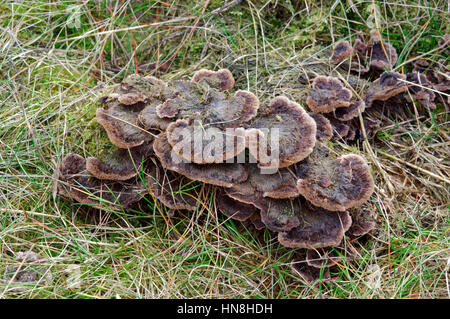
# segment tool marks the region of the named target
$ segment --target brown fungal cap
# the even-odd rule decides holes
[[[429,108],[434,109],[436,105],[434,102],[435,96],[434,92],[430,90],[432,83],[427,79],[426,75],[422,74],[418,72],[413,72],[406,75],[406,80],[411,83],[408,83],[408,90],[410,94],[405,94],[406,99],[410,101],[412,97],[412,99],[418,102],[422,105]]]
[[[264,223],[269,230],[277,232],[284,231],[288,231],[300,224],[298,216],[300,207],[299,208],[298,200],[281,200],[268,199],[266,202],[266,206],[262,208],[260,213],[262,222]]]
[[[140,126],[147,130],[152,130],[165,131],[172,122],[170,119],[164,118],[160,118],[157,114],[156,107],[160,104],[149,104],[139,113],[138,118]]]
[[[340,41],[334,46],[332,55],[331,59],[331,63],[338,64],[346,59],[352,55],[353,51],[353,47],[350,45],[348,41]]]
[[[314,155],[303,162],[299,165],[297,173],[299,177],[297,184],[300,193],[309,201],[315,205],[331,211],[344,211],[351,207],[359,206],[368,200],[374,189],[374,183],[368,166],[365,160],[358,155],[352,154],[345,155],[335,159],[329,159],[325,156],[327,150],[317,149]]]
[[[341,108],[337,108],[334,112],[334,117],[339,120],[342,121],[348,121],[356,117],[365,110],[365,102],[361,100],[360,101],[356,101],[351,103],[349,107]]]
[[[230,187],[247,179],[248,175],[247,169],[244,165],[235,163],[223,164],[206,164],[202,165],[193,163],[186,163],[179,155],[172,151],[172,148],[168,142],[166,133],[164,132],[158,135],[155,139],[153,146],[156,155],[160,160],[162,167],[176,172],[193,180],[197,180],[202,182],[225,187]]]
[[[404,80],[406,80],[406,76],[402,74],[395,72],[385,72],[381,74],[378,84],[373,84],[367,91],[364,97],[364,101],[367,108],[371,107],[374,100],[384,101],[388,100],[388,99],[406,91],[407,90],[407,86]]]
[[[290,198],[297,197],[299,194],[296,184],[296,177],[291,171],[285,168],[277,170],[275,173],[269,174],[265,174],[265,171],[258,168],[256,164],[247,164],[246,166],[248,170],[248,177],[244,182],[234,185],[226,191],[233,193],[238,193],[245,196],[249,196],[253,198],[261,198],[265,197],[274,198]]]
[[[179,119],[167,126],[168,140],[177,154],[186,159],[197,164],[212,163],[221,163],[235,156],[245,148],[245,131],[240,126],[255,116],[259,107],[259,101],[255,95],[246,91],[237,91],[234,96],[229,96],[210,87],[205,85],[203,81],[199,83],[177,81],[169,84],[169,89],[178,93],[155,108],[158,117],[169,117]],[[208,156],[198,156],[207,153]]]
[[[298,277],[304,281],[307,285],[312,286],[316,282],[320,280],[324,281],[331,279],[329,268],[325,268],[319,269],[318,268],[309,266],[306,261],[305,262],[303,257],[302,259],[295,259],[291,264],[291,272]]]
[[[86,170],[86,162],[84,158],[79,155],[71,153],[64,158],[59,168],[59,176],[58,189],[61,195],[68,198],[74,199],[78,202],[91,205],[97,208],[107,208],[115,210],[127,209],[132,204],[141,199],[147,192],[145,186],[137,180],[132,180],[128,182],[104,181],[97,179]]]
[[[279,242],[284,246],[292,248],[319,248],[338,245],[342,241],[344,234],[349,228],[351,224],[351,218],[348,212],[335,212],[324,210],[324,209],[307,204],[300,206],[298,218],[299,225],[286,232],[280,232],[278,235]]]
[[[152,134],[140,127],[139,128],[138,118],[141,108],[133,108],[129,106],[125,106],[116,102],[107,109],[100,108],[96,110],[97,121],[104,127],[111,142],[119,148],[130,148],[138,146],[152,139]]]
[[[195,211],[197,207],[197,203],[199,195],[197,191],[201,185],[173,172],[164,172],[155,165],[150,168],[152,169],[147,169],[147,183],[152,191],[152,195],[157,199],[165,206],[172,210],[182,210]]]
[[[377,30],[371,30],[371,36],[370,45],[371,55],[370,66],[375,69],[380,70],[384,70],[386,69],[391,70],[396,63],[398,57],[395,48],[387,42],[381,40]]]
[[[257,212],[257,209],[252,205],[247,204],[237,201],[226,195],[223,191],[219,191],[216,196],[218,208],[220,209],[220,211],[231,218],[241,221],[247,220],[248,219]]]
[[[189,120],[178,120],[170,124],[166,130],[169,144],[171,144],[173,151],[183,158],[190,162],[199,164],[216,163],[223,163],[227,160],[233,158],[244,150],[246,145],[245,128],[228,128],[224,130],[216,127],[205,127],[202,122],[197,120],[193,121]]]
[[[373,204],[369,202],[367,204],[357,208],[351,212],[352,220],[353,221],[348,233],[349,234],[356,237],[365,235],[373,229],[376,225],[374,217],[375,215],[375,208]]]
[[[333,131],[333,140],[337,140],[346,138],[349,133],[350,127],[349,125],[333,118],[330,121]]]
[[[326,117],[321,114],[313,113],[309,113],[309,115],[313,118],[316,123],[317,130],[316,131],[316,139],[322,141],[326,141],[330,140],[333,135],[333,129],[330,122]]]
[[[229,90],[233,87],[235,82],[232,73],[227,69],[222,69],[216,72],[204,69],[195,72],[192,79],[193,82],[198,82],[205,81],[208,85],[221,91]]]
[[[347,107],[350,105],[350,101],[352,94],[350,90],[344,87],[342,83],[339,79],[332,77],[319,76],[314,79],[310,93],[306,101],[307,104],[313,112],[318,113],[328,113],[334,110],[339,107]]]
[[[123,181],[135,177],[141,168],[143,162],[153,151],[152,143],[145,143],[137,147],[130,149],[120,149],[105,158],[106,159],[101,160],[95,157],[88,157],[86,160],[86,170],[97,178],[103,180],[110,180]]]
[[[259,100],[255,95],[247,91],[237,91],[233,96],[229,96],[207,85],[203,81],[199,83],[183,81],[174,81],[168,83],[168,90],[170,93],[165,96],[165,100],[156,109],[158,116],[162,118],[167,117],[186,120],[192,118],[200,120],[205,124],[214,124],[221,128],[230,127],[237,127],[255,116],[259,107]]]
[[[298,162],[308,156],[312,151],[316,141],[316,123],[299,104],[291,101],[285,97],[280,96],[272,100],[268,106],[266,112],[259,115],[247,125],[247,146],[251,155],[258,160],[260,167],[283,168]]]
[[[254,225],[255,229],[260,230],[266,228],[266,225],[262,222],[260,214],[260,212],[256,211],[255,213],[251,215],[249,219],[253,225]]]

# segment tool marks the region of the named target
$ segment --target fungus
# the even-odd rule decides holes
[[[284,246],[292,248],[319,248],[332,246],[336,246],[342,241],[344,234],[349,228],[351,224],[351,218],[348,212],[339,212],[329,211],[308,204],[304,204],[299,208],[298,213],[299,225],[286,232],[279,232],[278,237],[279,242]]]
[[[171,150],[173,149],[168,142],[166,133],[162,131],[155,139],[153,146],[155,154],[160,161],[162,167],[176,172],[193,180],[197,180],[206,183],[226,187],[230,187],[247,179],[248,175],[247,169],[244,165],[236,163],[230,163],[225,165],[215,164],[206,164],[202,165],[193,163],[187,163],[177,154]]]
[[[297,197],[299,194],[296,184],[296,177],[291,171],[285,168],[277,170],[277,172],[270,174],[264,174],[264,170],[259,169],[256,164],[247,164],[246,166],[248,170],[248,177],[246,180],[231,187],[228,191],[238,193],[245,196],[250,196],[256,198],[268,197],[273,198],[290,198]]]
[[[223,163],[227,160],[234,158],[238,154],[244,151],[246,145],[245,128],[228,128],[224,130],[214,127],[205,128],[202,122],[198,120],[179,120],[169,125],[166,131],[169,144],[171,144],[173,151],[183,158],[190,162],[199,164],[218,163]]]
[[[138,117],[142,109],[141,107],[125,106],[117,102],[115,102],[106,109],[100,108],[96,110],[97,121],[104,127],[111,142],[119,148],[132,148],[140,145],[152,139],[153,135],[139,126]]]
[[[152,191],[153,195],[165,206],[172,210],[182,210],[195,211],[197,207],[198,195],[197,189],[200,184],[193,184],[193,182],[185,177],[172,172],[161,172],[157,166],[154,166],[150,173],[147,173],[147,182]]]
[[[379,84],[373,84],[367,91],[363,99],[367,108],[371,107],[374,100],[385,101],[390,98],[406,91],[407,90],[407,86],[404,80],[406,80],[406,76],[402,74],[395,72],[385,72],[380,75]]]
[[[337,108],[334,112],[334,117],[339,120],[342,121],[348,121],[356,117],[365,110],[365,105],[364,101],[360,100],[361,101],[356,101],[351,103],[348,107],[342,108]]]
[[[299,104],[291,101],[285,97],[280,96],[273,99],[269,104],[265,112],[261,112],[257,117],[246,125],[247,129],[247,146],[251,155],[259,161],[259,167],[272,168],[281,168],[289,166],[305,158],[312,152],[316,139],[316,123]]]
[[[254,225],[255,229],[260,230],[265,228],[267,226],[262,222],[260,214],[258,211],[251,215],[249,220],[250,220],[253,225]]]
[[[244,221],[252,217],[257,211],[255,207],[235,200],[226,195],[223,191],[219,191],[216,196],[218,208],[225,214],[231,218],[241,221]]]
[[[426,76],[417,72],[413,72],[406,75],[406,79],[409,83],[408,84],[408,88],[409,94],[404,95],[408,101],[414,100],[418,102],[422,105],[431,109],[435,108],[434,98],[435,100],[435,94],[429,88],[433,85],[428,80]]]
[[[348,231],[348,235],[349,234],[356,237],[362,236],[366,234],[373,229],[376,225],[374,218],[375,213],[375,209],[373,204],[369,203],[368,205],[364,205],[361,207],[359,207],[351,212],[352,221],[352,225]]]
[[[282,200],[268,199],[265,206],[261,209],[260,213],[261,219],[268,229],[275,232],[288,231],[300,224],[298,216],[300,207],[297,200]]]
[[[330,140],[333,135],[333,129],[330,122],[326,117],[321,114],[313,113],[309,113],[309,115],[313,118],[316,123],[316,139],[320,141],[326,141]]]
[[[374,189],[374,183],[368,166],[365,160],[360,156],[353,154],[344,155],[336,159],[329,159],[327,150],[323,148],[319,148],[307,159],[298,166],[297,173],[299,177],[297,184],[300,193],[309,201],[315,205],[331,211],[344,211],[352,207],[356,207],[361,205],[368,200]]]
[[[227,69],[223,69],[216,71],[216,72],[204,69],[195,72],[192,79],[193,82],[198,82],[205,81],[209,86],[217,89],[221,91],[229,90],[233,87],[235,82],[232,73]]]
[[[91,205],[96,208],[103,209],[108,208],[114,210],[126,209],[139,200],[147,193],[146,187],[137,179],[126,182],[111,181],[105,180],[101,180],[95,177],[86,170],[86,160],[81,156],[70,152],[63,160],[59,168],[59,178],[58,189],[61,195],[68,198],[73,199],[81,203]]]
[[[328,280],[331,278],[329,268],[325,267],[320,269],[308,265],[305,259],[306,257],[299,253],[297,255],[293,260],[290,265],[291,272],[298,277],[303,280],[306,284],[311,285],[320,280]]]
[[[170,119],[164,118],[160,118],[157,114],[156,107],[160,104],[149,104],[139,113],[138,118],[140,126],[147,130],[165,131],[172,122]]]
[[[338,64],[346,59],[352,55],[353,51],[353,47],[350,45],[348,41],[340,41],[334,46],[332,55],[331,59],[331,63]]]
[[[337,140],[345,138],[348,135],[350,128],[346,123],[338,121],[334,118],[330,120],[330,121],[333,131],[333,140]]]
[[[169,89],[177,92],[156,107],[156,112],[159,117],[178,119],[167,127],[168,140],[177,154],[186,159],[197,164],[212,163],[221,163],[234,157],[245,148],[244,129],[239,127],[254,117],[259,107],[259,100],[252,93],[245,91],[237,91],[234,96],[229,96],[209,86],[203,81],[199,79],[200,83],[180,81],[168,83]]]
[[[328,113],[334,110],[339,107],[346,107],[350,106],[350,101],[352,94],[350,90],[344,87],[342,83],[339,79],[332,77],[319,76],[314,79],[310,93],[306,101],[307,104],[313,112],[318,113]]]
[[[152,153],[153,149],[151,143],[145,143],[132,149],[120,149],[105,158],[106,159],[101,160],[95,157],[88,157],[86,160],[86,167],[87,171],[97,178],[103,180],[107,180],[124,181],[132,178],[136,176],[145,158],[146,158]]]
[[[382,41],[379,35],[377,30],[373,30],[369,33],[371,37],[369,45],[369,50],[371,51],[370,66],[377,70],[384,70],[386,69],[391,70],[396,63],[398,57],[395,49],[392,45],[385,41]]]
[[[359,39],[356,39],[353,47],[351,47],[348,41],[341,41],[337,43],[333,49],[331,60],[332,64],[340,64],[340,67],[344,70],[348,70],[353,71],[359,73],[367,73],[369,70],[369,68],[365,66],[367,50],[368,48],[366,44]]]

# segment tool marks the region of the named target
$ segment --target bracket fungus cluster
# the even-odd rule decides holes
[[[274,97],[268,105],[260,105],[259,99],[251,92],[239,90],[232,94],[234,79],[230,71],[224,69],[217,71],[201,70],[195,73],[191,80],[161,80],[151,76],[130,76],[121,83],[113,86],[101,100],[102,106],[96,112],[97,120],[106,132],[111,142],[118,150],[102,159],[91,157],[86,158],[73,153],[67,155],[60,164],[58,189],[62,196],[97,208],[119,210],[130,208],[143,198],[150,196],[172,210],[194,211],[201,205],[197,187],[184,185],[192,183],[199,186],[206,184],[214,185],[217,208],[230,218],[251,223],[257,230],[266,228],[277,236],[280,244],[291,249],[308,249],[306,267],[326,267],[338,258],[336,254],[327,252],[333,247],[346,252],[346,235],[352,228],[353,212],[360,211],[354,221],[362,221],[356,232],[359,237],[368,232],[374,225],[358,208],[368,200],[375,187],[367,162],[358,154],[332,155],[325,142],[332,138],[335,121],[352,119],[364,109],[364,100],[355,98],[350,89],[345,88],[339,79],[323,76],[315,79],[310,97],[306,102],[312,112],[308,113],[301,105],[283,96]],[[336,53],[335,61],[345,61],[352,53],[345,49],[340,53]],[[318,272],[310,269],[307,277]],[[349,256],[354,256],[354,250],[348,250]],[[326,256],[323,262],[318,256]]]
[[[450,69],[448,63],[444,58],[434,61],[418,58],[413,60],[408,66],[413,68],[407,73],[400,73],[396,65],[398,58],[396,50],[390,43],[382,39],[381,34],[376,30],[371,30],[369,39],[365,41],[361,38],[356,38],[352,46],[348,40],[343,40],[336,43],[331,50],[326,52],[324,58],[312,64],[311,70],[306,66],[302,73],[308,75],[299,77],[300,87],[306,84],[307,88],[306,93],[299,93],[300,96],[306,95],[305,99],[297,101],[306,104],[313,113],[323,115],[329,122],[333,131],[332,139],[355,140],[361,130],[361,123],[359,115],[369,109],[388,109],[395,113],[410,106],[421,106],[428,109],[435,109],[438,103],[444,105],[447,113],[450,109]],[[446,34],[439,43],[439,48],[443,50],[449,50],[450,36]],[[363,122],[367,131],[376,126],[377,124],[364,117]],[[323,126],[323,120],[314,115],[317,122],[318,119]]]

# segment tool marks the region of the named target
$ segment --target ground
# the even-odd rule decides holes
[[[217,69],[225,67],[232,71],[238,88],[252,90],[264,103],[280,93],[281,81],[288,81],[299,60],[342,39],[354,40],[357,34],[367,34],[373,27],[398,50],[397,71],[405,73],[410,67],[408,61],[420,55],[430,60],[449,59],[445,52],[434,50],[443,35],[450,32],[448,5],[446,1],[309,1],[282,0],[276,1],[186,1],[182,0],[158,1],[12,1],[0,3],[0,210],[0,277],[20,252],[32,251],[44,257],[53,277],[49,284],[35,284],[18,291],[11,288],[7,281],[0,281],[0,298],[277,298],[450,298],[448,274],[450,265],[449,224],[449,115],[442,106],[433,111],[418,107],[414,113],[402,118],[382,117],[381,129],[367,140],[354,143],[335,142],[333,146],[344,152],[355,152],[368,159],[377,186],[369,204],[376,207],[377,227],[362,239],[357,260],[333,267],[330,280],[309,287],[290,272],[289,265],[293,251],[282,247],[269,232],[258,233],[252,226],[228,219],[217,211],[210,187],[204,188],[202,202],[196,212],[171,215],[150,201],[133,212],[99,212],[64,200],[56,195],[55,169],[65,154],[72,151],[86,156],[98,154],[110,146],[106,136],[94,119],[102,87],[118,82],[129,73],[152,74],[165,79],[188,78],[199,68]]]

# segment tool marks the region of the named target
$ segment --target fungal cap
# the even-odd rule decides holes
[[[344,211],[352,207],[356,207],[361,205],[368,200],[374,189],[374,182],[369,167],[366,162],[361,156],[353,154],[348,154],[334,160],[325,160],[318,166],[312,168],[312,172],[300,178],[297,183],[300,192],[308,201],[317,206],[332,211]],[[321,174],[319,179],[316,174]],[[314,163],[308,165],[314,166]]]
[[[344,87],[342,83],[339,79],[332,77],[319,76],[314,79],[310,93],[306,101],[307,104],[313,112],[318,113],[328,113],[334,110],[339,107],[347,107],[350,105],[350,101],[352,94],[350,90]]]
[[[349,43],[348,41],[339,41],[334,47],[333,49],[333,53],[331,58],[331,62],[335,64],[338,64],[346,59],[351,56],[353,52],[353,48]]]
[[[316,141],[316,123],[312,117],[308,115],[304,109],[298,104],[283,96],[280,96],[273,99],[267,107],[267,113],[255,118],[255,120],[249,123],[250,128],[246,130],[247,146],[251,155],[258,160],[260,167],[269,168],[280,168],[287,167],[300,161],[309,155],[312,151]],[[272,134],[275,134],[275,145]]]
[[[202,69],[195,72],[193,76],[191,81],[196,83],[204,81],[210,86],[215,88],[221,91],[230,90],[234,85],[235,81],[233,76],[231,72],[227,69],[221,69],[217,71],[213,71],[205,69]]]

